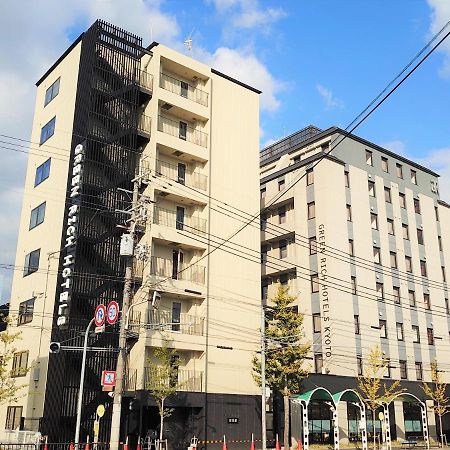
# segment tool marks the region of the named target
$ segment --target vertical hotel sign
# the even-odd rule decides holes
[[[72,291],[78,228],[81,199],[81,190],[83,165],[85,158],[85,151],[86,141],[74,147],[73,160],[68,202],[67,200],[67,207],[66,222],[64,225],[64,233],[63,246],[61,250],[62,260],[62,266],[60,290],[58,305],[58,311],[57,324],[60,329],[66,329],[68,326]]]

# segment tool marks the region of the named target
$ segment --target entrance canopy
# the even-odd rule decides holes
[[[387,403],[389,404],[393,402],[394,400],[398,400],[403,402],[406,403],[420,403],[422,406],[424,403],[424,401],[420,399],[416,396],[415,395],[408,392],[401,392],[397,394]]]
[[[334,403],[337,405],[340,401],[351,402],[359,403],[363,403],[362,399],[358,393],[354,390],[350,389],[346,389],[346,390],[338,392],[332,395]]]
[[[312,400],[317,400],[330,401],[334,403],[333,395],[325,388],[321,387],[318,387],[313,390],[300,394],[291,397],[292,400],[303,401],[308,403]]]

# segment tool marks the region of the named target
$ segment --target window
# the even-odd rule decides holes
[[[171,319],[172,325],[172,331],[180,331],[181,315],[181,303],[179,302],[173,302],[172,305],[172,315]]]
[[[283,179],[279,180],[278,181],[278,191],[281,191],[285,189],[285,180]]]
[[[354,241],[351,239],[349,239],[349,254],[350,256],[354,256]]]
[[[263,300],[267,300],[268,296],[268,285],[266,284],[262,284],[261,289],[261,295]],[[267,284],[267,281],[266,282]]]
[[[314,274],[310,276],[311,284],[311,289],[312,293],[320,292],[319,291],[319,279],[318,274]]]
[[[438,246],[440,251],[444,250],[443,249],[442,244],[442,237],[440,236],[438,236]]]
[[[427,341],[429,345],[434,345],[434,335],[433,328],[427,328]]]
[[[286,223],[286,208],[285,206],[278,208],[278,218],[279,224],[283,224]]]
[[[55,128],[56,117],[53,117],[47,124],[43,126],[41,130],[40,141],[40,145],[47,141],[54,134]]]
[[[383,283],[377,282],[376,285],[377,298],[384,301],[384,287]]]
[[[411,181],[412,183],[417,185],[417,175],[416,171],[411,169],[410,173],[411,175]]]
[[[60,82],[60,78],[58,78],[46,91],[44,105],[44,107],[49,103],[57,96],[59,92]]]
[[[311,169],[306,172],[306,182],[307,186],[314,184],[314,173],[312,169]]]
[[[413,339],[413,343],[420,343],[420,333],[419,326],[416,325],[412,325]]]
[[[449,299],[447,298],[445,298],[445,302],[446,314],[450,314],[450,310]]]
[[[410,290],[408,291],[409,297],[409,302],[410,306],[414,307],[416,306],[416,302],[415,291]]]
[[[385,363],[386,361],[386,365],[385,367],[386,371],[384,375],[384,378],[391,378],[391,367],[392,367],[390,363],[390,358],[384,358]]]
[[[442,266],[441,267],[443,282],[446,283],[446,273],[445,268],[446,267]]]
[[[366,153],[366,163],[371,166],[373,166],[373,155],[371,151],[367,150],[366,149],[365,155]]]
[[[393,287],[393,292],[394,300],[395,304],[400,304],[401,302],[400,291],[400,287],[396,286]]]
[[[267,223],[267,218],[266,214],[262,214],[260,218],[260,225],[261,231],[264,231],[266,229]]]
[[[40,251],[40,249],[38,249],[33,251],[26,255],[25,260],[23,276],[26,276],[31,274],[37,271],[39,267]]]
[[[373,247],[373,254],[374,262],[378,264],[381,264],[381,259],[380,248],[376,247]]]
[[[261,200],[265,199],[266,195],[266,188],[264,187],[260,189],[260,196]]]
[[[187,138],[187,123],[182,121],[179,121],[179,138],[183,140],[186,140]]]
[[[347,215],[347,221],[351,222],[352,220],[352,214],[351,205],[346,205]]]
[[[378,230],[378,219],[377,214],[371,213],[371,225],[372,229]]]
[[[423,374],[422,363],[420,362],[415,362],[416,379],[419,381],[421,381],[423,378]]]
[[[40,224],[43,223],[45,215],[46,203],[47,202],[44,202],[38,206],[31,211],[29,228],[30,230],[34,228]]]
[[[436,221],[439,221],[439,214],[438,207],[436,206],[433,208],[435,209],[435,213]]]
[[[285,240],[281,240],[279,243],[279,255],[280,259],[286,258],[287,256],[287,241]]]
[[[406,272],[411,273],[412,273],[412,258],[409,256],[405,256],[405,260]]]
[[[427,277],[427,271],[426,262],[423,260],[420,261],[420,266],[421,274],[423,277]]]
[[[373,181],[368,181],[368,187],[369,195],[372,197],[376,197],[375,184]]]
[[[51,158],[47,159],[44,163],[37,167],[35,177],[35,182],[34,186],[36,187],[46,179],[49,177],[50,170]]]
[[[401,379],[407,379],[407,365],[405,360],[401,360],[399,361],[400,367],[400,375]]]
[[[314,360],[315,372],[318,373],[322,373],[323,363],[323,358],[322,354],[315,354],[314,356]]]
[[[393,235],[395,234],[394,226],[394,222],[393,219],[387,219],[388,230],[388,234]]]
[[[380,318],[379,322],[380,336],[382,338],[387,338],[387,333],[386,320],[381,320]]]
[[[390,260],[391,268],[396,269],[398,268],[397,260],[397,256],[395,252],[390,252]]]
[[[183,185],[185,185],[186,181],[186,168],[187,170],[186,164],[178,162],[177,167],[177,182]],[[266,189],[264,188],[263,188],[264,190]]]
[[[182,230],[184,229],[185,221],[185,208],[181,206],[176,206],[176,229],[178,230]]]
[[[19,304],[18,325],[20,325],[28,323],[32,321],[33,317],[34,306],[35,298],[31,298],[31,299],[24,301]]]
[[[358,376],[362,376],[363,374],[363,360],[361,356],[357,356],[357,374]]]
[[[399,199],[400,207],[402,208],[406,208],[406,195],[403,193],[399,193]]]
[[[307,209],[308,219],[312,219],[315,218],[315,202],[310,202],[309,204],[308,202]]]
[[[267,262],[268,246],[265,245],[261,247],[261,263],[265,263]]]
[[[385,200],[387,203],[391,203],[391,189],[387,187],[384,187],[385,199]]]
[[[417,234],[418,244],[424,245],[422,244],[424,244],[423,235],[423,230],[419,228],[417,230]]]
[[[382,157],[381,160],[381,164],[383,172],[384,172],[388,173],[389,171],[388,159],[386,157]]]
[[[431,310],[431,308],[430,295],[428,294],[424,294],[424,301],[425,309],[427,310]]]
[[[5,429],[10,430],[15,430],[19,428],[20,428],[23,407],[21,406],[8,406],[7,409],[7,416],[6,420]]]
[[[181,87],[180,95],[185,98],[188,98],[189,85],[188,83],[184,81],[180,81],[180,89]]]
[[[358,335],[360,334],[360,328],[359,315],[354,315],[354,326],[355,334]]]
[[[403,323],[396,323],[397,339],[397,340],[402,341],[404,340],[404,336]]]
[[[407,224],[402,224],[403,235],[403,239],[408,240],[409,240],[409,228]]]
[[[297,155],[293,158],[293,162],[296,163],[300,161],[301,159],[301,155]]]
[[[320,333],[321,331],[321,319],[320,314],[316,314],[318,313],[314,314],[313,315],[313,332],[316,333]]]
[[[11,377],[21,377],[26,375],[28,370],[28,358],[29,352],[27,351],[22,351],[20,352],[14,353],[13,360],[12,364]]]
[[[414,210],[416,214],[421,214],[420,206],[420,202],[419,199],[415,198],[413,199],[414,205]]]
[[[396,173],[398,178],[402,178],[403,180],[403,168],[401,164],[397,163],[396,166]]]
[[[351,284],[352,294],[355,295],[357,294],[357,285],[356,278],[357,277],[353,276],[351,278]]]
[[[349,172],[347,171],[344,172],[345,182],[345,187],[350,188],[350,179]]]
[[[309,249],[310,255],[313,255],[317,253],[317,245],[316,236],[309,238]]]

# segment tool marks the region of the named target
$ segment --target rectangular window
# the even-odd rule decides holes
[[[434,345],[434,335],[433,328],[427,328],[427,341],[429,345]]]
[[[406,272],[411,273],[412,273],[413,269],[412,268],[412,258],[409,256],[405,256],[405,260]]]
[[[384,378],[391,378],[391,367],[390,358],[384,358],[384,360],[386,363],[385,369],[386,371],[384,375]]]
[[[446,283],[446,271],[444,266],[441,267],[443,282]]]
[[[393,292],[394,300],[395,304],[399,304],[401,303],[400,288],[401,287],[395,286],[393,288]]]
[[[349,172],[347,171],[344,172],[345,182],[345,187],[350,188],[350,179]]]
[[[412,325],[413,341],[413,343],[420,343],[420,333],[419,326],[415,325]]]
[[[320,314],[313,314],[313,332],[316,333],[320,333],[321,331],[321,319]]]
[[[411,172],[411,182],[416,185],[417,185],[417,175],[416,171],[411,169],[410,174]]]
[[[18,325],[29,323],[33,320],[33,316],[34,308],[35,298],[31,298],[31,299],[24,301],[19,304]]]
[[[370,196],[372,197],[376,197],[375,183],[372,181],[368,181],[368,191]]]
[[[358,376],[362,376],[363,374],[363,358],[361,356],[357,356],[357,374]]]
[[[387,331],[386,320],[381,320],[380,318],[379,322],[380,336],[382,338],[387,338]]]
[[[309,238],[309,249],[310,255],[313,255],[317,253],[317,243],[316,236]]]
[[[397,177],[403,179],[403,168],[401,164],[397,163],[396,166],[396,171]]]
[[[266,198],[266,188],[264,187],[265,188],[261,188],[260,191],[260,199],[262,200]]]
[[[29,352],[27,351],[22,351],[20,352],[14,353],[13,360],[12,364],[11,377],[22,377],[26,375],[28,370],[28,358]]]
[[[269,246],[265,245],[261,247],[261,263],[266,263],[267,261],[268,247]]]
[[[381,264],[381,257],[380,248],[376,247],[373,247],[373,254],[374,262],[377,264]]]
[[[397,340],[402,341],[404,340],[404,334],[403,327],[403,323],[398,323],[397,321],[396,326],[397,336]]]
[[[394,224],[394,223],[393,219],[387,219],[388,233],[388,234],[393,235],[395,235]]]
[[[420,203],[419,199],[415,198],[413,200],[414,206],[414,210],[416,214],[421,214]]]
[[[51,158],[47,159],[44,163],[37,167],[35,177],[35,182],[34,186],[36,187],[46,179],[49,177],[50,170]]]
[[[16,430],[20,428],[21,424],[21,420],[23,407],[21,406],[8,406],[7,409],[7,414],[5,428],[7,430]]]
[[[373,155],[371,151],[367,150],[366,149],[365,155],[366,153],[366,163],[371,166],[373,166]]]
[[[315,354],[314,356],[314,360],[315,372],[318,373],[322,373],[323,363],[323,358],[322,354]]]
[[[268,285],[264,284],[261,287],[261,295],[263,300],[267,300],[268,296]]]
[[[180,90],[180,95],[185,98],[188,98],[189,85],[188,83],[184,81],[180,81],[180,86],[181,92]]]
[[[55,127],[56,117],[55,115],[48,123],[42,127],[41,131],[40,140],[40,145],[41,145],[47,141],[50,137],[52,137],[55,131]]]
[[[430,295],[428,294],[424,294],[424,301],[425,309],[427,310],[431,310],[431,306]]]
[[[23,276],[26,276],[31,274],[37,271],[39,267],[40,251],[40,249],[38,249],[33,251],[26,255],[25,259]]]
[[[405,208],[406,210],[406,195],[403,193],[399,193],[399,200],[400,206],[401,208]]]
[[[424,244],[423,235],[423,230],[419,228],[417,230],[417,234],[418,244],[422,245]]]
[[[307,186],[314,184],[314,173],[312,169],[311,169],[306,172],[306,182]]]
[[[360,328],[359,315],[354,315],[354,330],[356,335],[359,335],[360,333]]]
[[[180,331],[181,315],[181,303],[179,302],[173,302],[172,305],[172,316],[171,320],[172,324],[172,331]]]
[[[29,228],[30,230],[43,223],[45,215],[46,203],[47,202],[44,202],[38,206],[31,211]]]
[[[283,224],[286,223],[286,208],[285,206],[278,208],[278,218],[279,224]]]
[[[385,200],[387,203],[391,203],[391,189],[387,187],[384,187],[385,199]]]
[[[440,251],[444,250],[443,249],[442,244],[442,237],[440,236],[438,236],[438,246]]]
[[[397,260],[397,256],[395,252],[390,252],[390,260],[391,268],[396,269],[398,268]]]
[[[355,295],[357,294],[357,285],[356,278],[357,277],[353,276],[351,278],[351,284],[352,294]]]
[[[435,213],[436,221],[439,221],[439,211],[437,206],[435,206]]]
[[[287,256],[287,241],[285,240],[281,240],[279,243],[279,255],[280,259],[286,258]]]
[[[176,206],[176,229],[179,230],[184,230],[185,220],[185,208],[181,206]]]
[[[186,140],[187,138],[187,123],[182,121],[179,121],[179,139]]]
[[[372,229],[378,230],[378,219],[377,214],[371,213],[371,225]]]
[[[283,179],[279,180],[278,181],[278,191],[281,191],[285,189],[285,180]]]
[[[260,218],[260,227],[261,231],[262,231],[266,230],[267,224],[267,218],[266,214],[262,214]]]
[[[407,224],[402,224],[403,235],[403,239],[408,240],[409,240],[409,228]]]
[[[450,314],[450,310],[449,299],[447,298],[445,298],[445,302],[446,314]]]
[[[318,274],[314,274],[310,276],[311,286],[311,291],[312,293],[316,293],[319,292],[319,279]]]
[[[409,297],[409,303],[411,307],[415,307],[416,306],[416,302],[415,291],[410,290],[408,291]]]
[[[179,162],[177,165],[177,182],[183,185],[185,185],[186,181],[186,168],[187,170],[186,164],[182,163]],[[263,188],[264,190],[266,189],[264,188]]]
[[[381,157],[381,164],[383,172],[384,172],[388,173],[389,171],[388,159],[385,157]]]
[[[380,300],[384,301],[384,287],[383,283],[377,282],[376,285],[377,298]]]
[[[407,379],[407,364],[405,360],[401,360],[399,361],[400,369],[400,375],[401,379]]]
[[[60,82],[60,78],[58,78],[46,91],[45,98],[44,107],[48,104],[57,96],[59,92]]]
[[[351,239],[349,239],[349,254],[350,256],[354,256],[354,241]]]
[[[421,274],[423,277],[427,277],[427,269],[426,262],[423,260],[420,261],[420,266]]]
[[[420,362],[415,362],[416,379],[419,381],[423,380],[423,374],[422,363]]]
[[[352,214],[351,205],[346,205],[347,215],[347,221],[351,222],[352,220]]]
[[[307,209],[308,219],[312,219],[315,218],[315,202],[311,202],[307,204]]]

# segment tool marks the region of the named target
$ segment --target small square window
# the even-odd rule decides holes
[[[309,239],[309,247],[310,255],[313,255],[317,253],[317,241],[315,236],[310,238]]]
[[[390,260],[391,268],[396,269],[398,268],[397,260],[397,256],[395,252],[390,252]]]
[[[378,219],[377,214],[371,213],[371,225],[372,229],[378,230]]]
[[[319,278],[318,274],[314,274],[310,276],[311,282],[311,291],[312,293],[316,293],[319,292]]]
[[[38,271],[39,267],[40,253],[40,249],[38,249],[33,251],[26,255],[25,259],[23,276],[26,276]]]
[[[409,228],[407,224],[402,224],[403,235],[403,239],[408,240],[409,240]]]
[[[423,234],[423,230],[419,228],[417,230],[417,234],[418,244],[423,245],[424,243]]]
[[[28,360],[29,352],[27,351],[22,351],[20,352],[14,353],[13,360],[12,364],[11,377],[22,377],[26,375],[28,371]]]
[[[387,219],[388,233],[388,234],[393,235],[395,235],[394,224],[394,223],[393,219]]]
[[[399,193],[399,199],[400,207],[402,208],[406,208],[406,195],[403,193]]]
[[[55,131],[56,116],[55,115],[48,123],[42,127],[41,131],[40,140],[40,145],[41,145],[47,141],[50,137],[52,137]]]
[[[372,197],[376,197],[375,184],[373,181],[368,181],[368,187],[369,195]]]
[[[308,219],[312,219],[315,218],[315,202],[310,202],[309,204],[308,202],[307,209]]]
[[[395,304],[399,304],[401,303],[400,288],[401,287],[395,286],[393,288],[393,292],[394,300]]]
[[[413,200],[414,206],[414,210],[416,214],[421,214],[420,203],[419,199],[415,198]]]
[[[38,206],[31,211],[29,228],[30,230],[43,223],[45,216],[46,202],[43,202]]]
[[[381,264],[381,255],[380,248],[376,247],[373,247],[373,254],[374,262],[377,264]]]
[[[411,182],[416,185],[417,185],[417,175],[416,171],[411,169]]]
[[[398,341],[402,341],[404,340],[404,336],[403,323],[398,323],[398,322],[396,323],[397,339]]]
[[[308,186],[314,184],[314,171],[311,169],[307,171],[307,175],[306,178],[307,182],[306,183]]]
[[[415,307],[416,306],[416,302],[415,291],[409,290],[409,303],[411,307]]]
[[[381,163],[383,172],[384,172],[388,173],[389,171],[388,159],[386,157],[382,157],[381,159]]]
[[[318,313],[314,314],[313,315],[313,332],[316,333],[320,333],[321,331],[321,318],[320,314],[316,314]]]
[[[347,215],[347,221],[351,222],[352,220],[352,214],[351,205],[346,205]]]
[[[57,96],[59,92],[60,82],[60,78],[58,78],[46,91],[44,105],[44,107],[49,103]]]
[[[35,298],[31,298],[31,299],[24,301],[19,304],[18,325],[22,325],[28,323],[29,323],[33,320],[33,316],[34,308]]]
[[[409,256],[405,256],[405,258],[406,272],[411,273],[412,273],[413,269],[412,268],[412,258]]]
[[[391,189],[387,187],[385,187],[384,190],[385,196],[385,200],[387,203],[391,203]]]
[[[285,189],[285,180],[283,179],[279,180],[278,181],[278,191],[281,191]]]
[[[50,171],[51,160],[49,157],[49,159],[44,162],[44,163],[37,167],[35,177],[35,182],[34,186],[36,187],[37,186],[49,177]]]
[[[397,177],[403,179],[403,166],[401,164],[397,163],[396,165],[396,169]]]
[[[420,331],[419,326],[416,325],[412,325],[413,341],[413,343],[420,343]]]
[[[365,155],[366,153],[366,163],[371,166],[373,166],[373,153],[371,151],[367,150],[366,149]]]

